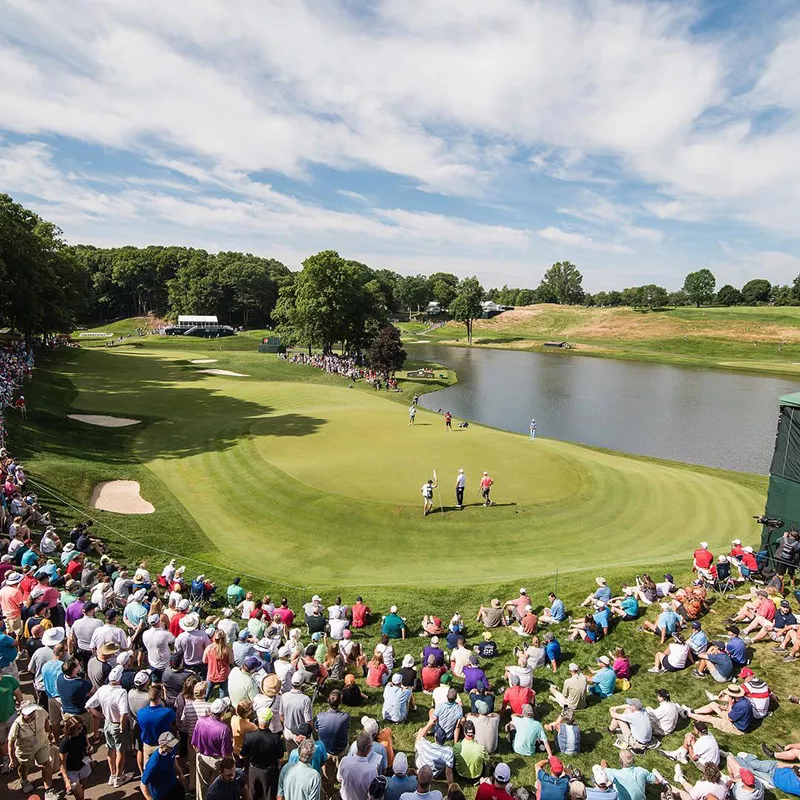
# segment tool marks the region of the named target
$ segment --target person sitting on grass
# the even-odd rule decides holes
[[[638,698],[625,699],[625,705],[610,707],[611,721],[608,728],[609,732],[618,732],[617,746],[636,751],[644,750],[651,745],[653,737],[651,720],[642,703]]]
[[[592,670],[589,679],[591,684],[589,687],[589,692],[594,695],[601,698],[610,697],[614,693],[616,686],[616,674],[611,666],[611,661],[609,657],[604,655],[598,658],[597,661],[600,666],[597,670]]]
[[[500,715],[491,711],[487,703],[482,700],[476,700],[473,712],[467,715],[467,719],[473,722],[475,729],[475,734],[476,740],[482,744],[490,754],[495,752],[497,748],[499,740],[499,729]]]
[[[702,629],[702,624],[698,621],[693,621],[690,625],[691,634],[687,642],[692,654],[693,661],[702,653],[706,652],[709,644],[708,638],[706,634]]]
[[[797,619],[791,608],[788,600],[782,598],[776,608],[773,620],[755,618],[743,631],[745,644],[754,644],[769,638],[775,641],[779,641],[789,628],[797,625]]]
[[[511,778],[511,771],[508,765],[504,763],[498,763],[494,768],[492,780],[480,783],[475,796],[475,800],[513,800],[512,795],[508,791],[509,785]]]
[[[421,622],[422,632],[420,636],[437,636],[444,634],[446,629],[443,624],[442,619],[431,614],[423,617]]]
[[[482,701],[488,709],[487,714],[494,711],[495,696],[491,689],[485,684],[483,680],[478,680],[474,688],[469,691],[469,698],[471,711],[475,714],[476,704]]]
[[[520,623],[525,613],[525,607],[531,604],[525,588],[520,588],[519,596],[504,603],[503,607],[507,615],[507,623],[515,622]]]
[[[472,782],[483,776],[485,769],[489,762],[489,754],[486,748],[475,739],[476,731],[474,723],[470,720],[466,720],[463,725],[464,738],[453,745],[453,751],[456,772],[460,777]]]
[[[490,688],[490,682],[484,671],[480,666],[478,657],[472,653],[469,658],[469,664],[463,668],[464,686],[464,691],[468,693],[474,690],[479,682],[487,688]]]
[[[457,639],[457,645],[450,655],[450,666],[453,676],[459,678],[464,678],[464,669],[469,665],[472,654],[465,644],[465,640],[462,636]]]
[[[713,701],[687,714],[691,719],[705,722],[724,733],[737,736],[746,733],[752,724],[753,716],[752,706],[745,696],[744,689],[736,684],[730,684],[720,697],[720,701]]]
[[[745,666],[748,660],[747,655],[746,645],[740,635],[740,630],[738,626],[730,623],[726,628],[727,641],[725,644],[725,650],[731,658],[735,669],[738,669]]]
[[[405,619],[398,615],[398,607],[393,605],[390,609],[390,613],[383,618],[381,629],[381,633],[392,639],[406,639],[406,623]]]
[[[634,595],[640,602],[646,605],[650,605],[654,603],[658,600],[658,592],[657,585],[648,573],[644,573],[640,576],[636,575]]]
[[[680,624],[680,618],[667,601],[660,604],[661,612],[658,616],[655,624],[645,620],[637,630],[658,636],[663,644],[678,628]]]
[[[693,785],[688,782],[680,765],[675,765],[675,783],[682,787],[677,790],[680,800],[726,800],[728,793],[728,785],[721,775],[719,768],[712,764],[705,764],[702,770],[702,778]]]
[[[676,703],[671,700],[670,693],[665,689],[661,688],[656,691],[656,698],[659,704],[654,708],[649,706],[645,709],[650,717],[652,727],[654,736],[662,738],[672,733],[676,728],[683,711]]]
[[[565,773],[562,762],[556,756],[551,756],[546,760],[540,760],[534,766],[534,772],[536,776],[536,797],[540,800],[565,800],[569,794],[570,784],[569,778]],[[548,767],[549,771],[545,771],[544,767]]]
[[[549,688],[549,692],[557,706],[561,708],[567,706],[573,709],[584,708],[586,705],[586,697],[588,690],[588,679],[580,671],[580,667],[574,662],[569,665],[570,676],[565,679],[561,692],[559,692],[553,684]]]
[[[431,654],[427,656],[427,661],[421,672],[421,678],[422,688],[424,692],[429,694],[433,692],[440,684],[442,676],[447,672],[447,668],[442,664],[437,664],[437,660],[435,655]]]
[[[673,750],[659,750],[663,755],[682,764],[694,763],[701,767],[709,763],[718,765],[720,758],[720,748],[713,734],[709,732],[708,725],[701,721],[694,721],[691,729],[684,737],[681,746]]]
[[[509,682],[509,687],[504,693],[500,712],[501,714],[508,710],[514,715],[521,715],[522,711],[522,707],[526,704],[534,705],[536,693],[528,686],[522,686],[519,677],[512,673],[508,678]]]
[[[382,714],[383,718],[391,722],[401,723],[406,721],[409,711],[416,710],[411,689],[402,686],[402,676],[396,672],[384,689]]]
[[[514,752],[523,756],[531,756],[536,754],[537,750],[543,750],[547,753],[548,757],[552,756],[550,745],[543,727],[540,722],[535,719],[533,706],[526,704],[522,706],[522,715],[514,715],[511,720],[506,726],[510,743]]]
[[[426,727],[426,733],[432,730],[437,743],[442,744],[451,739],[458,741],[460,728],[459,724],[463,716],[463,710],[460,703],[457,690],[451,686],[448,690],[446,702],[437,704],[429,713],[429,721]]]
[[[445,662],[445,655],[444,651],[439,645],[439,637],[435,635],[430,638],[430,643],[424,647],[421,653],[421,659],[426,665],[432,655],[434,657],[436,666],[442,666]]]
[[[558,624],[564,622],[567,618],[564,602],[557,598],[554,592],[548,593],[548,600],[550,607],[545,609],[542,613],[539,619],[539,624]]]
[[[671,605],[673,609],[685,623],[689,623],[695,620],[708,611],[708,607],[706,602],[707,596],[706,589],[699,585],[693,585],[686,588],[682,588],[677,591],[675,598],[671,600]]]
[[[532,687],[533,683],[533,669],[529,666],[526,653],[524,652],[516,651],[517,659],[517,664],[508,665],[505,669],[505,679],[511,685],[512,678],[516,677],[522,687]]]
[[[618,617],[623,621],[634,621],[638,618],[639,612],[639,602],[635,595],[635,590],[631,587],[623,587],[623,596],[620,598],[615,598],[611,600],[608,607],[614,616]]]
[[[597,577],[595,580],[598,588],[590,594],[581,602],[580,606],[585,607],[594,605],[596,601],[602,601],[607,603],[611,600],[612,594],[611,590],[608,586],[606,579],[602,577]]]
[[[527,637],[532,636],[536,633],[538,624],[538,616],[534,613],[531,604],[525,605],[523,615],[519,625],[510,628],[519,635]]]
[[[505,626],[505,619],[501,602],[497,597],[491,600],[489,607],[480,606],[476,619],[477,622],[481,622],[486,628],[497,628]]]
[[[475,653],[481,658],[485,659],[497,657],[498,651],[497,645],[494,641],[491,631],[483,631],[481,642],[473,648]]]
[[[563,755],[578,755],[580,752],[580,729],[575,719],[575,711],[569,705],[564,705],[561,710],[558,717],[551,723],[546,724],[544,727],[547,732],[555,732],[558,751]]]
[[[347,706],[353,707],[357,707],[362,705],[370,699],[357,685],[355,677],[351,674],[346,674],[344,681],[344,685],[342,691],[342,703]]]
[[[727,767],[731,777],[737,780],[743,770],[748,770],[760,781],[772,786],[789,795],[800,796],[800,766],[784,766],[783,762],[770,759],[768,760],[759,759],[754,755],[746,753],[740,753],[736,756],[731,755],[727,756]]]
[[[685,668],[692,660],[691,651],[681,634],[675,632],[672,637],[672,640],[665,650],[655,654],[654,666],[647,671],[653,673],[677,672]]]
[[[535,635],[531,637],[530,642],[527,648],[514,648],[514,655],[518,658],[522,655],[524,655],[528,667],[534,670],[543,666],[547,663],[546,650],[541,644],[539,637]]]
[[[545,659],[554,674],[557,670],[562,658],[562,653],[560,644],[554,633],[549,631],[544,634],[543,639],[545,651]]]
[[[440,778],[444,777],[448,783],[453,783],[454,754],[452,748],[426,738],[428,727],[427,725],[415,733],[415,762],[417,769],[417,793],[432,800],[428,794],[434,777]]]
[[[586,615],[582,620],[571,623],[569,627],[569,632],[568,641],[575,641],[580,639],[589,644],[594,644],[600,637],[601,632],[598,627],[592,615]]]
[[[622,647],[616,647],[613,656],[612,667],[618,679],[630,680],[632,673],[630,661]],[[612,655],[609,651],[610,657]]]
[[[620,798],[627,800],[646,800],[646,784],[666,784],[665,780],[657,770],[650,771],[635,765],[634,753],[627,749],[621,749],[619,755],[620,769],[610,769],[605,759],[601,760],[600,765],[607,775],[613,782]]]

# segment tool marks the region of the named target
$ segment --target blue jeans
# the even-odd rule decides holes
[[[207,681],[205,693],[205,701],[209,700],[215,687],[219,689],[219,697],[223,698],[227,696],[228,683],[227,679],[221,682],[217,682]]]
[[[743,757],[734,757],[739,765],[753,772],[758,779],[765,780],[772,785],[775,770],[779,763],[774,760],[761,760],[749,754]]]

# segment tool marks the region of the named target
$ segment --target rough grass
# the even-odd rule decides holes
[[[571,352],[605,357],[775,373],[800,374],[800,307],[722,308],[682,308],[655,312],[637,311],[627,308],[590,308],[550,305],[546,304],[516,309],[487,320],[477,320],[474,324],[474,345],[518,349],[539,349],[547,340],[566,340],[575,346]],[[424,337],[440,344],[466,344],[465,326],[452,322]]]
[[[480,634],[473,620],[479,605],[494,596],[511,599],[524,584],[539,609],[552,587],[572,610],[594,586],[593,577],[602,572],[616,591],[639,572],[649,571],[658,577],[669,567],[683,583],[691,579],[688,554],[699,537],[721,546],[734,536],[754,542],[759,530],[747,520],[753,504],[762,505],[764,482],[761,478],[620,456],[537,439],[535,455],[584,471],[590,491],[569,514],[563,502],[535,504],[521,523],[510,508],[470,508],[461,518],[452,513],[422,521],[417,504],[419,476],[415,473],[411,497],[403,503],[393,460],[414,454],[424,478],[432,450],[465,456],[459,435],[443,433],[439,417],[420,415],[434,424],[408,431],[404,407],[382,401],[367,390],[347,390],[340,379],[253,354],[221,352],[218,366],[254,375],[249,379],[221,379],[198,375],[185,361],[201,349],[159,350],[59,352],[42,363],[28,392],[30,420],[10,420],[10,435],[42,497],[65,522],[85,515],[85,501],[97,481],[116,477],[136,479],[158,512],[144,519],[97,512],[97,527],[117,555],[132,561],[144,558],[158,571],[170,553],[180,553],[191,570],[211,575],[222,588],[238,573],[249,590],[288,596],[295,610],[316,590],[329,602],[340,592],[347,603],[359,592],[379,614],[396,602],[413,630],[409,639],[396,645],[398,662],[406,652],[418,657],[423,643],[415,634],[424,613],[463,613],[472,645]],[[567,643],[564,628],[556,629],[565,650],[565,664],[573,659],[586,668],[615,646],[624,646],[636,668],[630,695],[653,705],[655,688],[666,686],[676,700],[695,706],[705,702],[704,690],[719,687],[684,674],[657,676],[646,673],[658,645],[653,637],[636,633],[633,624],[620,624],[608,639],[595,646]],[[756,652],[756,668],[782,698],[781,709],[744,738],[717,737],[726,749],[757,751],[761,740],[773,743],[797,739],[800,715],[784,698],[797,690],[796,665],[785,665],[763,644]],[[603,757],[614,763],[618,756],[605,729],[613,700],[592,703],[577,716],[583,731],[585,753],[569,761],[586,772]],[[288,456],[306,440],[319,442],[314,456],[331,461],[330,479],[342,478],[338,493],[313,486],[325,477],[304,475],[305,482],[273,465],[270,442]],[[357,477],[339,472],[337,450],[358,449],[364,469],[378,472],[393,503],[361,502]],[[526,439],[471,427],[469,433],[503,441],[492,465],[505,474],[497,494],[531,451]],[[68,409],[130,414],[145,419],[146,425],[112,431],[64,421]],[[414,733],[426,720],[431,698],[418,694],[418,709],[405,724],[393,726],[397,748],[412,753]],[[510,763],[516,785],[532,785],[534,760],[514,755],[504,740],[493,760]],[[541,720],[550,722],[558,712],[547,699],[548,684],[564,682],[566,667],[555,675],[540,669],[535,678]],[[497,635],[501,656],[485,667],[494,686],[502,692],[502,670],[519,638],[504,630]],[[719,635],[737,600],[718,601],[704,623],[710,634]],[[347,424],[348,408],[363,424],[335,446],[324,429]],[[371,689],[369,706],[353,712],[353,735],[361,712],[380,718],[380,696]],[[654,752],[636,761],[670,774],[672,764]],[[257,430],[278,415],[291,441]],[[377,641],[378,621],[357,636],[369,651]],[[615,516],[615,531],[596,526],[602,509]],[[493,580],[495,561],[516,580]],[[388,446],[380,436],[396,424],[399,431]],[[677,747],[686,724],[665,742]],[[201,492],[182,494],[208,477]],[[596,485],[607,472],[607,488]],[[194,505],[207,495],[202,512]],[[688,768],[691,781],[700,774]]]

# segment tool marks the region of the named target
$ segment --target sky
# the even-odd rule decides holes
[[[162,244],[245,251],[279,259],[295,270],[309,254],[324,249],[404,274],[442,270],[479,278],[485,286],[535,287],[553,261],[570,260],[582,271],[587,291],[654,283],[677,290],[687,272],[708,266],[721,284],[740,285],[756,276],[790,284],[800,271],[800,4],[794,0],[698,0],[694,2],[590,0],[151,0],[64,3],[45,0],[0,0],[0,189],[61,227],[68,242],[104,246]]]

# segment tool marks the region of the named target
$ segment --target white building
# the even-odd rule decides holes
[[[179,315],[178,318],[177,326],[182,328],[203,327],[215,327],[219,325],[218,320],[216,315],[209,316],[197,315]]]

